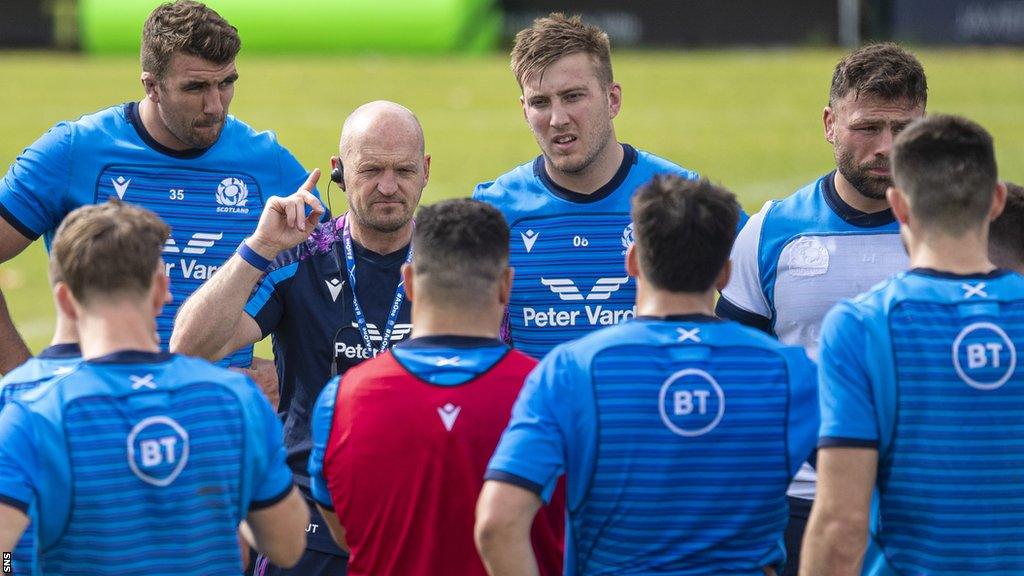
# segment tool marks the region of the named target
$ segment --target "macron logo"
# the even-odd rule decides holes
[[[586,297],[583,296],[579,289],[571,279],[549,279],[541,278],[541,283],[548,287],[564,301],[580,301],[585,300],[589,301],[609,299],[612,293],[617,291],[628,281],[629,277],[619,278],[599,278]]]
[[[532,229],[527,231],[524,233],[520,233],[523,242],[527,253],[530,253],[536,241],[539,236],[539,233],[535,233]]]
[[[447,431],[451,431],[461,410],[461,407],[455,406],[450,402],[441,407],[437,408],[437,412],[443,424]]]
[[[332,298],[332,301],[335,302],[341,292],[344,285],[344,281],[334,278],[335,279],[325,280],[325,282]]]
[[[168,238],[163,249],[163,253],[170,253],[174,254],[181,253],[192,255],[202,255],[218,241],[222,239],[224,233],[207,233],[199,232],[193,234],[184,249],[179,249],[176,244],[173,238]]]
[[[126,179],[122,176],[120,176],[116,179],[111,179],[111,182],[117,194],[119,199],[123,199],[126,192],[131,181],[131,179]]]

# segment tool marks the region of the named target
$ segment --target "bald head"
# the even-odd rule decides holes
[[[362,230],[386,234],[405,232],[429,178],[430,157],[425,152],[423,130],[416,116],[406,108],[390,101],[375,101],[361,106],[351,113],[344,123],[339,146],[344,170],[344,188],[354,220]]]
[[[422,128],[415,114],[406,107],[390,101],[378,100],[359,106],[347,117],[343,125],[339,146],[342,157],[347,159],[352,151],[361,147],[367,139],[381,140],[381,144],[396,143],[400,142],[416,144],[420,155],[424,154],[425,142]]]

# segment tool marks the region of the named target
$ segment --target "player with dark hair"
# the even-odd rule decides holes
[[[0,409],[13,400],[39,387],[51,379],[70,372],[81,360],[76,323],[56,306],[57,312],[54,333],[49,346],[41,352],[5,375],[0,381]],[[13,551],[12,560],[13,574],[26,576],[34,574],[38,554],[36,546],[36,527],[38,521],[36,517],[36,507],[33,503],[29,508],[30,523]],[[54,299],[56,285],[61,282],[60,271],[55,261],[51,260],[49,265],[51,285],[54,289]]]
[[[991,223],[989,237],[989,256],[993,264],[1001,268],[1014,270],[1024,275],[1024,187],[1010,182],[1003,182],[1008,192],[1003,212]]]
[[[828,103],[823,112],[824,136],[834,149],[836,169],[781,201],[769,201],[742,229],[731,256],[735,272],[717,305],[716,314],[761,329],[786,343],[803,346],[811,358],[816,358],[821,321],[829,308],[842,298],[852,297],[907,266],[907,257],[898,235],[898,226],[884,194],[892,180],[888,162],[893,138],[913,120],[924,115],[927,98],[927,80],[919,60],[898,45],[886,43],[866,46],[844,57],[834,69]],[[788,554],[794,561],[787,564],[786,576],[795,576],[799,560],[799,548],[815,491],[814,470],[808,463],[797,476],[790,491],[791,519],[786,535]]]
[[[996,268],[988,259],[988,225],[1003,209],[1007,191],[999,181],[991,136],[973,121],[951,116],[934,116],[915,122],[896,139],[891,157],[895,183],[887,193],[910,255],[911,269],[830,310],[823,323],[820,362],[821,426],[819,444],[819,489],[804,543],[803,574],[852,574],[865,574],[1012,575],[1024,573],[1024,503],[1020,498],[1024,468],[1020,455],[1024,429],[1020,414],[1024,401],[1024,378],[1016,365],[1024,344],[1024,276]],[[877,493],[878,509],[872,514],[872,493]]]
[[[637,191],[632,202],[635,242],[626,254],[626,270],[637,279],[637,319],[556,347],[530,375],[514,407],[512,419],[490,463],[477,511],[476,539],[484,561],[493,576],[532,573],[527,529],[541,502],[548,499],[559,475],[566,473],[569,517],[565,574],[775,574],[786,558],[781,539],[787,517],[786,486],[813,447],[818,422],[815,368],[801,348],[784,345],[756,330],[712,317],[715,294],[730,278],[728,259],[740,211],[734,195],[706,182],[661,175]]]
[[[360,106],[345,119],[332,177],[346,191],[349,213],[315,226],[323,205],[311,194],[320,172],[316,171],[298,193],[267,205],[255,232],[219,272],[181,307],[171,344],[173,350],[214,360],[272,334],[279,376],[288,461],[313,513],[306,556],[292,571],[282,571],[261,561],[257,567],[261,574],[344,575],[347,554],[336,545],[317,513],[309,494],[308,464],[313,407],[326,382],[405,338],[411,330],[409,305],[401,279],[401,266],[412,258],[413,214],[428,180],[430,162],[421,125],[411,110],[392,102],[377,101]]]
[[[255,547],[284,564],[294,563],[302,552],[308,513],[287,469],[278,418],[251,379],[202,361],[161,352],[155,334],[157,315],[170,296],[161,252],[170,230],[152,211],[115,202],[78,208],[64,219],[53,243],[53,258],[63,280],[55,286],[58,305],[64,314],[77,322],[83,360],[74,370],[7,404],[0,416],[0,549],[10,550],[27,526],[29,509],[36,507],[40,571],[46,574],[229,574],[242,566],[235,530],[246,519]]]
[[[238,76],[234,61],[241,45],[237,30],[210,8],[189,0],[179,0],[156,7],[144,23],[141,42],[142,86],[146,92],[141,101],[120,104],[70,122],[58,123],[20,155],[0,183],[0,261],[12,258],[42,234],[49,249],[55,229],[71,209],[115,197],[150,209],[163,217],[174,230],[163,251],[174,298],[160,316],[157,329],[166,347],[178,306],[223,264],[242,240],[252,232],[268,196],[295,191],[308,174],[271,132],[257,132],[228,113]],[[28,351],[16,333],[0,297],[0,372],[5,372],[27,359]],[[274,400],[278,385],[268,361],[253,362],[251,374]],[[252,350],[249,345],[230,357],[231,366],[250,366]]]
[[[313,495],[336,539],[351,548],[350,574],[361,576],[381,574],[486,576],[473,542],[474,506],[488,461],[504,429],[517,394],[536,361],[504,344],[498,336],[513,277],[508,264],[508,227],[499,211],[484,203],[465,199],[445,201],[419,210],[414,237],[415,257],[403,270],[404,286],[413,305],[413,338],[329,382],[319,397],[313,418],[314,448],[309,461]],[[533,529],[533,543],[543,575],[561,575],[564,506],[560,505],[539,517]]]
[[[498,206],[511,226],[511,262],[517,277],[511,297],[508,320],[509,335],[516,348],[539,359],[558,344],[634,316],[634,285],[622,267],[622,257],[633,241],[633,229],[629,216],[629,201],[635,189],[656,174],[669,173],[696,179],[696,174],[659,157],[619,142],[612,122],[620,110],[623,89],[613,78],[608,35],[596,26],[583,23],[580,18],[554,13],[518,33],[510,64],[521,89],[522,112],[540,148],[541,155],[492,181],[478,185],[472,197]]]

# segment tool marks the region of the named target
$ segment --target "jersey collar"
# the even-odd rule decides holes
[[[135,102],[130,102],[125,104],[124,112],[128,120],[144,143],[156,151],[169,156],[180,159],[192,159],[197,158],[207,152],[210,148],[197,148],[186,150],[174,150],[163,145],[156,141],[148,132],[145,128],[138,109],[138,104]]]
[[[888,225],[895,222],[895,218],[890,208],[878,212],[870,213],[863,212],[852,207],[840,197],[835,187],[834,180],[836,176],[835,169],[822,180],[822,193],[826,202],[835,214],[851,225],[863,228],[873,228]]]
[[[534,161],[533,170],[536,177],[540,179],[547,189],[557,196],[567,201],[582,204],[593,203],[601,200],[612,194],[625,180],[632,166],[637,163],[638,155],[635,149],[627,144],[621,144],[624,153],[621,164],[614,176],[603,186],[591,194],[583,194],[575,192],[561,186],[553,181],[547,173],[543,155],[538,156]]]
[[[56,344],[48,347],[38,354],[36,358],[43,359],[65,359],[76,358],[81,356],[80,346],[76,343],[65,343],[63,344]]]
[[[998,268],[986,273],[978,273],[960,274],[938,270],[931,268],[918,267],[910,270],[911,273],[918,275],[944,279],[959,280],[989,280],[1004,277],[1012,272],[1009,270]]]
[[[507,346],[504,342],[498,339],[492,338],[472,336],[454,335],[433,335],[431,336],[424,336],[411,339],[396,345],[405,348],[480,348],[502,346]]]
[[[678,314],[662,316],[646,315],[637,316],[637,319],[652,321],[690,322],[715,323],[722,322],[722,319],[716,317],[698,313],[691,314]]]
[[[135,350],[124,350],[87,360],[91,364],[148,364],[165,362],[171,359],[173,355],[167,352],[154,352]]]

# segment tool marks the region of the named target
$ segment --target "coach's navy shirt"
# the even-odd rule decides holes
[[[342,240],[344,216],[321,224],[306,242],[279,255],[247,303],[245,311],[256,320],[264,336],[271,335],[280,384],[280,409],[285,413],[284,440],[288,455],[288,463],[296,477],[296,483],[308,491],[307,461],[311,447],[311,421],[314,404],[327,381],[370,357],[356,323]],[[386,322],[400,279],[400,270],[408,252],[408,247],[387,255],[376,254],[353,241],[359,301],[364,312],[373,346],[379,349]],[[391,337],[392,344],[407,337],[411,329],[411,304],[407,298],[402,303]]]

